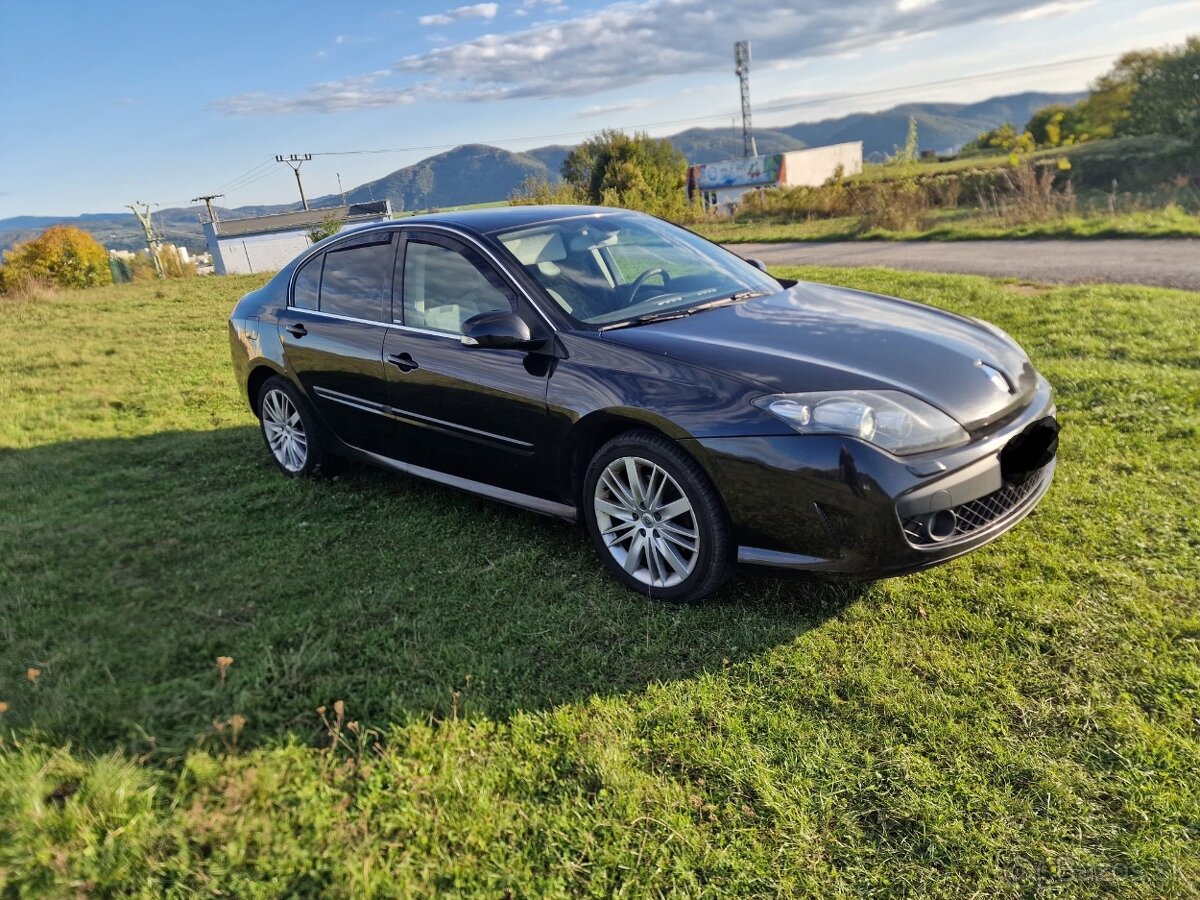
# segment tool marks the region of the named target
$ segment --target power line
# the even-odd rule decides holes
[[[241,180],[255,174],[264,168],[273,168],[274,158],[268,158],[268,159],[251,168],[251,169],[232,179],[224,185],[218,189],[223,191],[228,190]]]
[[[257,176],[243,183],[232,189],[227,189],[227,193],[238,193],[243,191],[250,186],[272,175],[276,174],[278,170],[272,168],[261,173]]]
[[[977,74],[889,88],[854,93],[821,95],[808,99],[759,106],[759,111],[781,111],[823,104],[832,100],[853,99],[884,95],[913,90],[989,79],[1000,76],[1064,67],[1081,63],[1110,59],[1114,54],[1102,54],[1048,63],[1017,67]]]

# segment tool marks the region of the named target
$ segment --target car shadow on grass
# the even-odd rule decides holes
[[[0,637],[0,700],[9,704],[6,724],[100,752],[117,745],[161,759],[200,744],[228,744],[238,715],[246,720],[236,740],[243,747],[293,735],[315,741],[322,731],[316,708],[344,700],[347,717],[374,725],[456,716],[496,718],[630,692],[724,668],[790,642],[843,611],[869,588],[861,584],[813,582],[742,572],[715,598],[698,606],[663,605],[633,595],[606,577],[582,529],[414,479],[362,467],[321,483],[286,479],[270,465],[254,427],[60,443],[0,453]]]

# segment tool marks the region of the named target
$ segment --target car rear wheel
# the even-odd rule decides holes
[[[583,509],[589,533],[606,568],[623,584],[654,599],[682,602],[699,601],[715,591],[732,572],[731,544],[724,509],[716,490],[696,462],[668,439],[650,432],[636,431],[622,434],[603,445],[593,458],[585,476]]]
[[[260,391],[258,407],[262,435],[273,461],[285,474],[295,477],[317,477],[328,473],[331,458],[321,447],[311,412],[295,387],[281,377],[273,376],[264,383]]]

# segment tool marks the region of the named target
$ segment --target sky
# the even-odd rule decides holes
[[[295,177],[274,155],[314,153],[301,171],[309,198],[352,187],[461,143],[491,143],[512,150],[581,140],[603,128],[639,129],[660,137],[695,126],[732,128],[741,103],[731,53],[735,39],[752,42],[751,89],[756,127],[783,125],[921,101],[967,102],[1025,90],[1081,90],[1128,49],[1176,44],[1200,29],[1200,0],[775,0],[506,0],[465,4],[412,0],[341,2],[259,0],[139,3],[117,0],[0,0],[0,217],[114,212],[137,200],[172,208],[203,194],[223,194],[222,207],[297,201]]]

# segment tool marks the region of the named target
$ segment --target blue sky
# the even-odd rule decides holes
[[[557,142],[569,144],[603,127],[639,127],[662,136],[695,125],[729,128],[739,103],[730,45],[741,37],[753,44],[752,92],[756,125],[786,124],[914,101],[968,101],[1019,90],[1080,90],[1123,50],[1176,43],[1200,29],[1200,0],[784,0],[773,5],[732,0],[500,0],[494,3],[380,2],[341,3],[208,0],[201,4],[0,0],[0,216],[115,211],[136,200],[176,207],[203,193],[226,193],[227,206],[294,201],[297,190],[290,170],[272,161],[274,154],[412,148],[403,152],[318,156],[301,170],[309,197],[337,191],[338,172],[347,189],[458,143],[492,142],[513,150]]]

